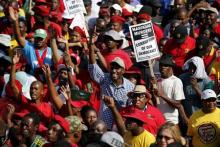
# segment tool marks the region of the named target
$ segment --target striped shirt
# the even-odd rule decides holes
[[[97,64],[89,64],[88,68],[91,78],[100,84],[101,92],[101,96],[104,95],[110,96],[114,98],[117,108],[126,107],[127,99],[128,101],[127,93],[132,91],[135,85],[128,80],[129,79],[123,78],[123,84],[119,86],[116,86],[111,79],[109,73],[104,73]],[[107,125],[109,129],[111,129],[113,124],[114,119],[111,110],[103,103],[105,102],[101,101],[101,105],[100,109],[99,116]]]

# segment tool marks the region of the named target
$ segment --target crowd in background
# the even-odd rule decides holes
[[[75,22],[74,18],[69,15],[63,0],[0,0],[0,132],[0,145],[4,147],[61,147],[186,147],[220,147],[220,84],[220,0],[83,0],[86,11],[84,14],[86,27],[76,26],[70,27],[74,24],[81,24],[85,22]],[[160,55],[160,57],[149,61],[137,62],[130,32],[129,26],[148,22],[151,21]]]

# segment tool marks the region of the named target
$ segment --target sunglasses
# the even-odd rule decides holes
[[[132,99],[141,98],[142,99],[146,97],[145,93],[135,93],[131,94],[131,96]]]

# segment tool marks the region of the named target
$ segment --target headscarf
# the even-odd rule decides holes
[[[203,59],[197,56],[195,56],[191,58],[185,62],[183,68],[184,70],[188,70],[189,68],[189,64],[192,63],[196,66],[196,70],[192,76],[195,78],[199,79],[203,79],[208,77],[208,76],[205,70],[205,67]]]

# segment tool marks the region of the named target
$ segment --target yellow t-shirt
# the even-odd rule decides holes
[[[219,108],[215,108],[217,109],[213,112],[211,113],[204,113],[201,109],[197,111],[191,116],[189,121],[187,135],[193,137],[192,144],[196,147],[219,147],[220,145],[220,110]]]
[[[140,135],[136,136],[132,136],[131,141],[132,147],[148,147],[153,143],[155,143],[155,138],[152,134],[145,130],[144,129],[144,133],[143,131]]]

